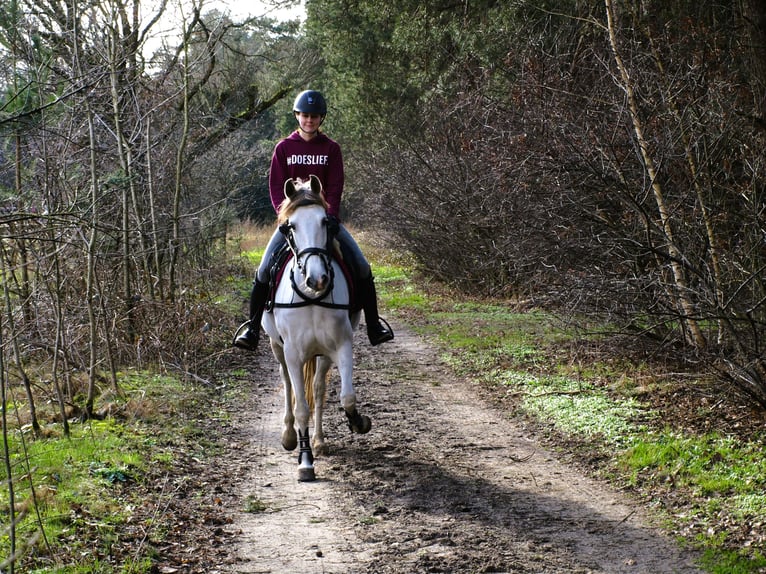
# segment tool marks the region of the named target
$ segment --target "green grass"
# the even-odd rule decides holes
[[[637,400],[630,398],[615,400],[597,387],[582,380],[575,380],[560,376],[528,377],[520,386],[517,382],[514,388],[523,389],[522,409],[542,421],[549,421],[558,432],[570,435],[576,435],[589,439],[598,438],[610,447],[619,447],[630,441],[632,436],[641,431],[644,427],[633,421],[646,417],[646,410]]]
[[[256,496],[254,495],[248,495],[245,502],[245,506],[244,511],[248,513],[256,514],[265,512],[269,509],[268,505]]]
[[[163,428],[171,416],[178,416],[185,401],[193,400],[188,386],[174,377],[142,372],[127,371],[119,374],[120,393],[109,390],[107,398],[120,416],[83,422],[70,422],[70,437],[64,436],[62,426],[55,422],[44,425],[41,437],[34,437],[28,429],[10,431],[8,452],[11,460],[16,514],[21,516],[16,529],[17,549],[34,539],[33,547],[22,552],[22,557],[33,552],[54,561],[59,554],[79,557],[76,566],[58,566],[30,571],[53,572],[145,573],[151,570],[151,558],[140,556],[116,569],[100,561],[98,556],[108,554],[118,526],[132,519],[132,510],[143,502],[131,500],[133,485],[140,484],[149,469],[168,467],[174,462],[173,452],[164,446],[175,438],[162,433],[179,433],[179,428]],[[7,517],[10,510],[9,489],[0,489],[0,514]],[[3,527],[0,531],[0,556],[7,556],[10,545],[9,533]],[[0,469],[0,480],[7,481],[5,466]],[[25,515],[21,510],[25,508],[31,509]],[[88,532],[85,538],[77,533]]]
[[[766,460],[763,456],[762,444],[742,443],[732,438],[713,433],[700,436],[685,436],[671,429],[664,429],[661,433],[648,432],[620,457],[619,463],[627,470],[633,483],[640,481],[648,474],[653,478],[690,488],[700,498],[715,496],[731,496],[727,502],[733,509],[739,507],[738,514],[743,516],[749,508],[763,510],[766,506],[766,495],[762,494],[766,485]]]
[[[747,574],[763,572],[766,568],[766,557],[761,550],[750,551],[740,550],[714,549],[709,549],[704,554],[702,561],[702,565],[706,570],[712,574]]]
[[[59,566],[54,569],[48,568],[30,570],[29,574],[131,574],[143,574],[152,571],[152,564],[149,558],[135,560],[129,559],[123,564],[118,567],[108,563],[96,560],[89,564],[85,565]]]
[[[147,462],[138,449],[142,434],[110,420],[71,425],[71,437],[53,436],[43,439],[26,441],[26,452],[22,446],[17,432],[9,447],[14,473],[16,508],[26,506],[36,501],[45,530],[45,538],[55,547],[60,539],[71,532],[73,528],[89,519],[94,527],[108,531],[113,525],[123,522],[128,516],[115,491],[116,483],[123,483],[141,476]],[[17,535],[20,540],[32,538],[39,527],[34,515],[30,513],[18,524]],[[5,515],[9,510],[8,490],[4,490],[0,495],[0,505]],[[0,547],[7,548],[9,541],[6,533],[0,539]],[[2,480],[8,479],[3,471]]]

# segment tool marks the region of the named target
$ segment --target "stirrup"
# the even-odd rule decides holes
[[[251,322],[252,321],[248,320],[244,322],[236,329],[232,341],[232,345],[236,345],[236,341],[237,339],[245,328],[249,328]]]
[[[246,321],[236,330],[232,345],[237,348],[249,351],[256,351],[259,341],[259,333],[251,329],[252,321]]]
[[[394,339],[394,333],[392,329],[386,320],[380,317],[378,319],[379,323],[381,323],[385,326],[385,330],[376,334],[380,335],[374,341],[370,335],[370,329],[368,329],[368,338],[370,338],[370,343],[375,346]]]

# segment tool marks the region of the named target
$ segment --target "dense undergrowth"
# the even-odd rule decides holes
[[[369,247],[383,312],[388,318],[406,324],[440,346],[445,360],[461,375],[478,380],[511,415],[527,417],[541,438],[596,474],[641,498],[680,541],[703,549],[706,569],[717,574],[766,572],[762,549],[766,540],[766,510],[763,414],[744,408],[733,395],[709,379],[661,360],[633,343],[610,336],[600,325],[577,329],[553,314],[512,301],[470,301],[442,286],[419,278],[408,259],[386,249]],[[18,424],[8,424],[8,445],[14,489],[15,547],[18,572],[75,574],[80,572],[135,573],[152,572],[153,547],[173,535],[163,520],[163,499],[173,493],[155,491],[181,458],[215,456],[215,439],[201,429],[200,420],[225,420],[228,415],[211,397],[221,392],[203,376],[160,365],[119,373],[119,390],[106,388],[100,402],[108,405],[104,419],[73,423],[71,435],[66,438],[52,413],[39,437],[23,424],[24,401],[20,392],[13,395],[7,411],[17,414]],[[238,239],[246,254],[236,272],[221,275],[219,289],[198,306],[200,314],[229,316],[229,320],[206,331],[213,347],[226,348],[248,289],[254,249],[265,244],[265,236],[248,243]],[[0,563],[10,561],[9,489],[0,490]],[[210,354],[211,370],[220,357]]]

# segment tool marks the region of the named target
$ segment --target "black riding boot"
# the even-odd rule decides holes
[[[235,337],[233,344],[236,347],[247,350],[255,351],[259,342],[260,324],[263,313],[269,294],[269,287],[268,283],[261,283],[255,278],[250,298],[250,318],[247,326],[245,330]]]
[[[369,277],[360,281],[360,294],[367,327],[367,333],[371,344],[375,346],[393,339],[395,334],[387,323],[379,317],[376,291],[374,283],[374,279],[371,274]]]

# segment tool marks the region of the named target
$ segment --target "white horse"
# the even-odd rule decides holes
[[[264,314],[261,324],[270,339],[272,350],[280,366],[280,377],[284,385],[285,402],[284,425],[280,442],[286,450],[293,450],[299,445],[298,481],[315,481],[313,451],[319,454],[326,452],[322,423],[327,375],[332,365],[337,365],[341,381],[340,400],[352,432],[367,433],[371,426],[369,417],[360,415],[356,407],[356,396],[352,381],[353,369],[353,333],[360,321],[360,310],[352,310],[351,291],[341,268],[332,253],[332,238],[328,232],[327,208],[319,179],[313,176],[306,182],[289,180],[284,185],[286,200],[279,210],[278,222],[292,253],[292,258],[276,288],[272,311]],[[309,421],[312,409],[314,418],[313,442],[309,438]]]

